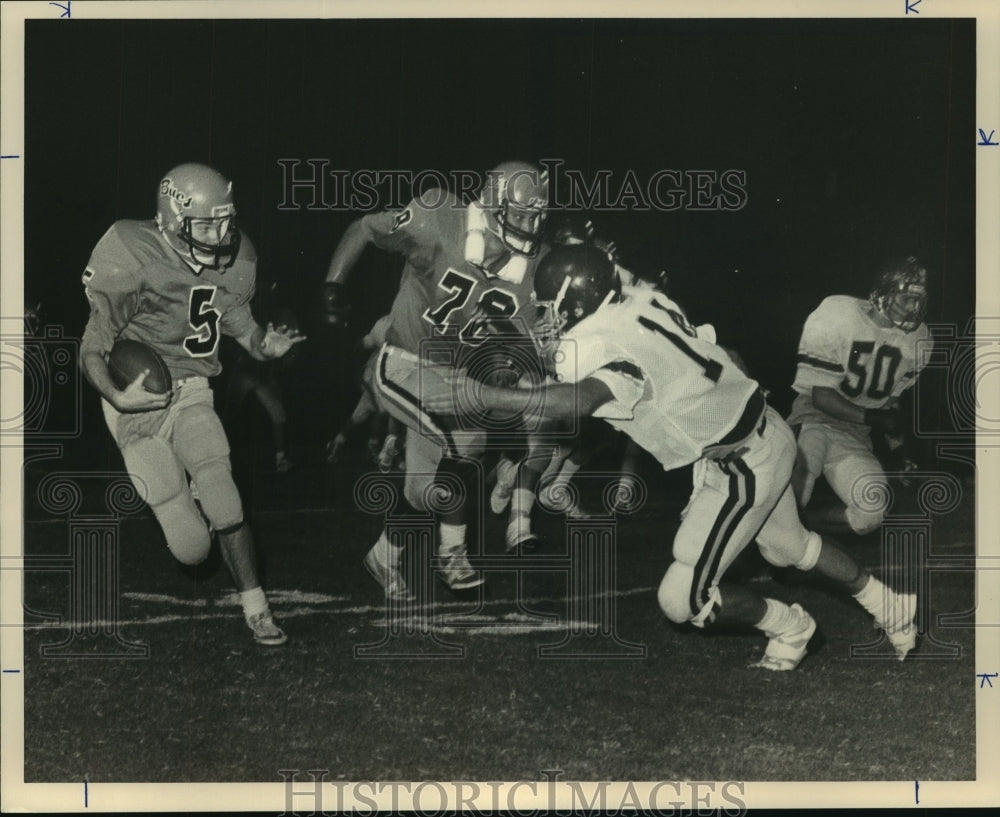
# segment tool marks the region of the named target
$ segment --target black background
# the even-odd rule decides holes
[[[784,411],[790,403],[797,340],[806,315],[829,293],[867,294],[873,267],[888,254],[917,253],[934,274],[929,320],[964,326],[974,310],[975,21],[907,20],[557,20],[35,21],[26,22],[25,297],[44,300],[48,319],[79,337],[88,312],[79,277],[98,238],[118,218],[152,218],[157,182],[168,168],[185,161],[207,161],[233,179],[241,223],[259,249],[261,281],[275,281],[298,311],[314,352],[298,358],[290,402],[300,441],[336,423],[352,406],[356,393],[335,382],[353,366],[354,341],[391,302],[400,260],[369,250],[350,283],[356,322],[347,334],[330,335],[309,320],[329,257],[356,211],[281,210],[285,178],[279,159],[325,159],[337,170],[483,171],[508,158],[559,160],[588,178],[605,169],[618,181],[631,169],[641,181],[661,169],[745,170],[747,203],[736,212],[596,212],[595,222],[635,265],[668,269],[672,294],[697,320],[714,322],[721,341],[738,349]]]

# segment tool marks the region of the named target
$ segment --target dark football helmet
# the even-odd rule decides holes
[[[570,245],[553,248],[540,262],[535,272],[534,295],[538,310],[533,333],[540,350],[545,354],[553,351],[562,335],[605,304],[618,299],[621,294],[621,283],[614,265],[603,250],[587,245]]]
[[[236,261],[241,241],[241,234],[235,223],[236,210],[233,199],[232,183],[215,170],[205,165],[189,163],[173,168],[161,180],[158,191],[156,222],[161,232],[173,249],[199,267],[205,267],[217,270],[229,268]]]
[[[528,256],[534,256],[540,247],[548,200],[548,181],[547,172],[525,162],[509,161],[499,165],[487,173],[487,179],[478,199],[487,217],[487,226],[510,250]]]
[[[869,298],[875,310],[897,327],[906,332],[913,332],[922,324],[928,303],[928,274],[926,269],[913,255],[891,262],[882,267],[877,274]]]

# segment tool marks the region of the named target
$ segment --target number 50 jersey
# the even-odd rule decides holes
[[[925,323],[909,334],[893,326],[881,328],[871,317],[872,308],[869,301],[849,296],[830,296],[806,319],[798,350],[798,366],[793,388],[798,394],[787,422],[792,426],[808,422],[817,422],[868,436],[867,427],[834,418],[813,406],[812,389],[818,386],[833,388],[848,401],[862,408],[881,408],[912,386],[927,358],[927,353],[917,356],[918,342],[927,342],[929,331]]]
[[[249,302],[254,292],[256,269],[256,251],[244,235],[235,265],[222,272],[205,268],[198,274],[165,242],[152,221],[116,221],[95,247],[82,278],[92,310],[82,341],[81,352],[94,351],[105,355],[119,338],[134,339],[150,346],[162,356],[174,380],[194,376],[214,376],[222,370],[217,356],[221,333],[239,337],[254,327]]]

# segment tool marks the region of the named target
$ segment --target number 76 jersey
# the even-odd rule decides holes
[[[254,324],[249,304],[255,288],[256,256],[253,246],[244,235],[237,261],[226,271],[203,268],[198,275],[163,239],[153,221],[117,221],[95,247],[82,278],[91,309],[80,350],[106,354],[119,337],[139,341],[155,349],[166,363],[174,380],[194,376],[214,376],[222,370],[217,356],[221,334],[239,337],[251,330]]]
[[[793,388],[798,394],[788,421],[791,426],[811,421],[856,430],[857,424],[836,420],[813,406],[811,393],[816,386],[833,388],[848,401],[862,408],[882,408],[913,385],[927,355],[917,355],[918,343],[930,337],[925,323],[909,334],[893,326],[883,327],[876,324],[871,314],[873,308],[868,301],[856,297],[838,295],[827,297],[807,319],[800,339],[797,371]]]

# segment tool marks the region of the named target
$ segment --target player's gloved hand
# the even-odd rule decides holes
[[[329,326],[342,327],[346,326],[349,320],[351,310],[345,294],[343,285],[337,282],[327,281],[323,284],[322,295],[322,315],[325,323]]]
[[[144,382],[150,371],[145,370],[123,390],[116,391],[110,401],[116,410],[123,413],[135,413],[162,409],[168,405],[172,397],[172,390],[162,394],[151,393],[145,389]]]
[[[268,323],[266,328],[265,335],[261,343],[260,350],[262,355],[267,358],[274,359],[282,357],[296,344],[305,340],[306,336],[301,334],[296,330],[283,326],[275,327],[272,323]]]
[[[881,409],[866,409],[864,416],[864,423],[876,431],[888,434],[896,434],[902,430],[901,416],[898,408],[883,408]]]

